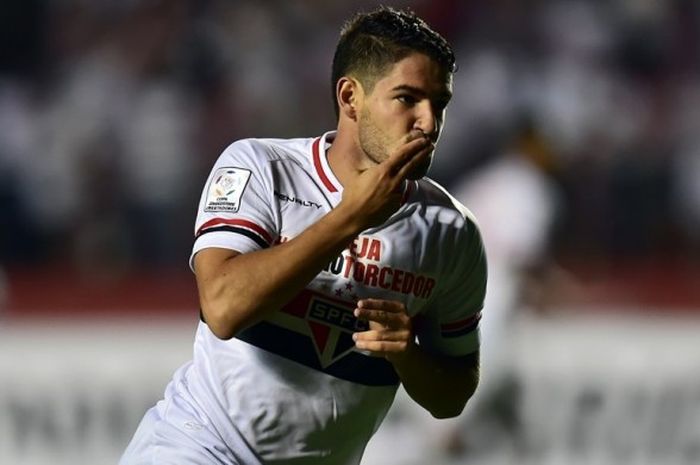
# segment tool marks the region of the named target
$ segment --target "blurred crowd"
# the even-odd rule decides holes
[[[330,65],[340,26],[352,11],[374,8],[376,1],[276,0],[11,0],[3,2],[0,34],[0,264],[9,265],[64,263],[86,272],[120,273],[142,267],[186,266],[198,197],[213,161],[231,141],[245,137],[312,137],[335,127],[330,85]],[[692,0],[555,0],[511,1],[408,0],[383,3],[414,9],[454,44],[459,66],[454,82],[455,92],[431,176],[449,188],[461,191],[506,158],[516,157],[547,179],[547,249],[557,256],[572,259],[616,259],[697,261],[700,252],[700,3]],[[537,215],[539,203],[512,214]],[[504,188],[518,182],[516,178],[503,177]]]

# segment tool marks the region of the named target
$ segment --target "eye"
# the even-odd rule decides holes
[[[404,104],[410,106],[414,105],[417,101],[417,99],[411,95],[409,94],[402,94],[398,96],[395,98]]]

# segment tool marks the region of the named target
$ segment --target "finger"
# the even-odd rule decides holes
[[[397,178],[402,181],[407,178],[411,173],[415,169],[420,165],[424,164],[429,159],[430,155],[434,149],[434,144],[429,144],[431,145],[427,146],[410,159],[402,166],[401,166],[396,174]]]
[[[417,129],[412,129],[405,137],[405,142],[409,142],[416,139],[423,137],[427,138],[429,136],[421,130]]]
[[[431,145],[429,139],[424,136],[412,140],[401,146],[384,162],[390,173],[395,173],[399,171],[402,166],[411,160],[414,155],[415,155],[428,145]]]
[[[369,322],[369,328],[372,329],[395,330],[408,331],[412,331],[412,323],[410,318],[408,315],[400,313],[390,313],[382,311],[372,310],[358,310],[355,312],[355,316],[361,321],[365,321]]]
[[[393,325],[397,321],[396,313],[391,313],[381,310],[358,309],[360,308],[354,310],[354,316],[359,319],[367,321],[374,322],[387,326]]]
[[[369,299],[363,299],[358,301],[357,305],[358,309],[381,310],[397,313],[400,312],[406,312],[405,306],[402,302],[393,300],[377,299],[367,298]]]
[[[404,352],[408,348],[408,343],[405,341],[400,342],[388,341],[356,341],[356,349],[370,352],[370,355],[377,356],[384,356],[387,354]]]
[[[398,330],[406,330],[410,331],[412,328],[412,323],[410,317],[404,313],[395,313],[376,310],[357,309],[354,313],[355,317],[362,321],[368,321],[371,329],[376,325],[380,328]]]
[[[410,337],[410,331],[406,330],[398,330],[394,331],[381,329],[383,330],[370,330],[353,333],[352,339],[357,343],[373,342],[383,341],[386,342],[406,342]]]

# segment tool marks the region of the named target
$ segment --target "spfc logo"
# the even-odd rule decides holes
[[[368,324],[355,318],[353,314],[354,305],[349,308],[339,305],[336,301],[332,301],[318,297],[313,297],[310,302],[307,314],[308,323],[312,333],[312,338],[322,367],[326,367],[345,355],[355,347],[351,333],[368,330]]]
[[[321,367],[326,368],[352,351],[355,346],[352,337],[353,332],[367,331],[369,327],[367,322],[361,321],[354,317],[353,312],[355,307],[353,303],[329,298],[317,293],[304,290],[281,311],[272,316],[269,320],[277,325],[293,331],[307,335],[311,338]]]

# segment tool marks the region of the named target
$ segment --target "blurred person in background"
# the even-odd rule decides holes
[[[118,272],[131,265],[146,267],[171,265],[185,248],[189,238],[178,232],[177,224],[184,224],[194,187],[191,175],[194,166],[193,127],[198,108],[193,102],[180,74],[175,72],[176,61],[173,52],[181,47],[186,9],[186,3],[156,1],[135,8],[111,11],[105,6],[102,15],[112,14],[111,26],[100,33],[88,47],[87,52],[62,76],[46,117],[48,159],[53,162],[44,167],[46,177],[59,184],[56,191],[68,194],[62,208],[53,210],[44,204],[37,204],[52,214],[42,212],[42,218],[53,217],[70,227],[79,224],[73,249],[77,264],[89,275],[101,270]]]
[[[201,198],[191,263],[198,283],[202,315],[195,340],[194,359],[177,371],[162,400],[147,412],[119,463],[126,465],[153,463],[302,464],[359,464],[366,444],[383,419],[401,383],[414,401],[439,419],[459,416],[478,385],[478,328],[486,284],[486,261],[478,228],[470,212],[438,185],[426,177],[451,95],[455,58],[447,41],[412,13],[382,7],[370,13],[359,14],[344,25],[333,61],[332,86],[338,129],[312,139],[243,139],[229,146],[215,163]]]
[[[540,313],[543,304],[567,283],[568,277],[553,261],[551,246],[553,233],[562,199],[554,176],[555,158],[545,138],[529,118],[524,118],[512,131],[503,147],[478,167],[459,178],[450,188],[457,199],[468,206],[478,220],[489,262],[487,292],[480,327],[482,342],[480,348],[480,385],[467,411],[457,419],[438,423],[414,404],[404,391],[400,391],[395,402],[400,408],[392,412],[376,438],[392,448],[372,443],[363,465],[378,465],[390,462],[414,465],[430,461],[460,458],[480,459],[485,454],[499,453],[514,447],[513,440],[519,436],[521,400],[513,363],[511,338],[512,330],[522,312]]]
[[[489,260],[489,278],[481,328],[483,339],[481,350],[482,365],[480,390],[474,399],[473,409],[467,412],[460,425],[446,437],[450,454],[480,453],[512,447],[507,441],[518,435],[519,388],[514,370],[509,334],[523,312],[539,313],[545,310],[543,306],[553,293],[570,286],[567,275],[553,261],[552,237],[559,218],[562,198],[555,177],[555,159],[551,147],[530,118],[525,118],[514,130],[509,143],[487,163],[465,176],[452,187],[458,200],[469,204],[477,217],[484,236],[484,244]]]

